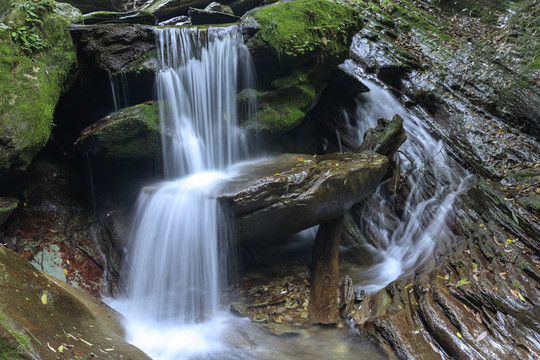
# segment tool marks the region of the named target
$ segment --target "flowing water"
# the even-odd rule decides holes
[[[125,315],[128,340],[155,359],[309,359],[318,358],[351,359],[355,358],[376,359],[388,358],[351,330],[307,329],[294,339],[273,337],[247,320],[233,317],[224,306],[223,294],[234,258],[226,218],[213,196],[218,186],[232,176],[231,166],[247,157],[249,151],[244,134],[237,125],[238,118],[236,96],[241,89],[250,87],[254,77],[248,54],[237,28],[202,29],[156,29],[160,68],[157,84],[163,138],[164,170],[166,181],[143,188],[136,204],[128,263],[132,265],[125,271],[127,295],[110,303]],[[374,126],[378,116],[391,117],[398,112],[405,120],[405,126],[409,139],[403,146],[402,167],[415,169],[408,175],[412,186],[401,215],[388,211],[388,199],[381,188],[365,203],[370,212],[361,225],[367,244],[375,239],[379,246],[367,246],[377,263],[357,273],[356,279],[362,290],[371,291],[379,289],[425,260],[438,242],[449,234],[446,224],[455,197],[464,186],[464,174],[450,169],[451,161],[442,144],[432,139],[417,118],[409,114],[389,93],[370,83],[371,92],[361,96],[358,101],[357,125],[360,137],[367,128]]]
[[[397,113],[404,119],[403,125],[407,135],[407,140],[400,148],[400,163],[402,174],[406,179],[410,189],[399,212],[394,210],[393,202],[395,198],[392,193],[387,193],[388,182],[381,184],[373,195],[362,203],[363,215],[360,224],[361,235],[371,258],[375,262],[362,271],[351,274],[359,289],[368,292],[377,291],[402,275],[413,271],[431,257],[438,248],[451,241],[452,233],[448,226],[448,222],[451,218],[455,198],[469,187],[471,178],[449,155],[442,141],[435,140],[418,117],[407,111],[390,92],[363,76],[361,81],[368,86],[371,91],[361,94],[357,100],[356,121],[357,137],[361,139],[367,130],[376,126],[379,118],[391,119]],[[349,60],[344,64],[350,71],[362,74]]]

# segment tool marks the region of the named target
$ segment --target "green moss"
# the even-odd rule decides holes
[[[11,336],[15,339],[16,343],[15,345],[10,341],[0,336],[0,360],[5,359],[16,359],[23,358],[23,354],[34,354],[29,337],[25,335],[21,332],[17,330],[11,320],[0,310],[0,326]]]
[[[158,154],[161,148],[160,141],[159,116],[159,107],[157,102],[150,104],[142,104],[123,109],[96,123],[84,131],[83,136],[76,142],[92,152],[98,152],[107,156],[122,157],[137,157],[154,156]]]
[[[0,147],[0,170],[13,168],[24,169],[39,150],[44,147],[49,137],[52,125],[54,109],[60,96],[70,83],[70,78],[76,63],[76,54],[69,30],[69,23],[61,16],[48,11],[41,19],[40,36],[50,44],[50,48],[29,54],[22,49],[20,44],[12,40],[10,30],[0,29],[0,116],[3,120],[0,124],[0,144],[10,144],[5,147]],[[15,27],[22,11],[18,8],[7,17],[9,26]]]
[[[534,69],[540,69],[540,55],[536,56],[536,57],[531,65],[531,68]]]
[[[290,76],[273,80],[272,85],[275,89],[270,91],[266,91],[259,93],[259,97],[260,109],[257,113],[255,122],[248,123],[248,127],[254,127],[258,130],[268,131],[274,135],[278,135],[295,127],[302,121],[305,116],[306,111],[311,107],[316,98],[316,83],[310,79],[311,69],[301,69],[293,72]]]
[[[259,9],[256,14],[256,20],[261,24],[261,29],[257,35],[263,41],[269,44],[272,49],[277,52],[278,56],[285,56],[294,57],[306,55],[314,56],[322,60],[328,57],[336,57],[340,58],[347,55],[351,37],[361,28],[362,23],[356,10],[351,7],[326,0],[298,0],[283,3],[279,2]]]

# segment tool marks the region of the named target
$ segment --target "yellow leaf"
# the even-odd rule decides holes
[[[523,296],[522,296],[520,292],[516,293],[518,294],[519,299],[523,301],[524,303],[526,301]]]
[[[462,334],[459,332],[458,332],[455,334],[459,337],[458,338],[462,339]]]
[[[65,275],[69,274],[68,273],[68,270],[64,268],[63,270]]]
[[[41,300],[44,305],[47,304],[47,294],[46,292],[41,296]]]
[[[55,353],[56,353],[56,351],[47,341],[47,346],[48,344],[49,349]]]
[[[61,353],[63,353],[63,345],[60,345],[58,348],[58,352]]]

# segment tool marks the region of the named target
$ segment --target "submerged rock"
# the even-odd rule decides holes
[[[388,168],[388,157],[375,153],[366,151],[358,153],[333,154],[321,156],[286,154],[250,165],[241,170],[242,174],[225,185],[218,197],[231,211],[237,240],[243,243],[261,243],[279,240],[285,236],[327,221],[341,215],[353,205],[366,197],[377,187]]]
[[[76,144],[86,151],[108,157],[152,157],[161,154],[161,138],[159,124],[159,107],[157,102],[152,102],[149,104],[141,104],[121,110],[106,117],[98,121],[87,128],[82,132]]]
[[[98,353],[101,358],[110,359],[124,358],[129,359],[149,359],[145,354],[125,341],[120,321],[120,315],[97,299],[67,285],[52,277],[47,278],[16,253],[0,246],[0,268],[2,272],[0,279],[0,340],[2,356],[9,359],[22,358],[56,359],[65,357],[74,358],[82,356],[91,357]]]

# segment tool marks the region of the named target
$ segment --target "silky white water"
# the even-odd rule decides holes
[[[367,292],[377,291],[402,275],[413,271],[430,257],[438,247],[451,240],[452,234],[447,224],[452,215],[454,199],[469,186],[471,177],[449,156],[442,141],[435,140],[418,117],[408,112],[390,92],[366,78],[361,79],[371,90],[358,96],[356,118],[357,135],[360,140],[368,129],[375,127],[379,118],[391,119],[397,113],[404,119],[403,125],[408,138],[400,148],[401,171],[410,183],[410,190],[405,201],[402,212],[398,214],[392,209],[390,196],[384,190],[388,185],[387,181],[380,185],[374,194],[364,201],[363,208],[366,214],[360,226],[365,243],[373,258],[379,260],[373,265],[354,275],[358,288]],[[370,238],[375,240],[377,247],[370,245]],[[355,68],[348,62],[349,71]]]
[[[221,305],[223,289],[226,285],[230,253],[227,220],[212,193],[220,183],[229,177],[228,167],[247,156],[247,148],[243,133],[237,125],[238,120],[236,100],[239,84],[249,84],[253,75],[241,34],[237,28],[201,29],[156,29],[158,58],[161,68],[156,78],[162,132],[164,174],[167,181],[143,188],[135,205],[128,262],[130,266],[125,271],[126,297],[112,303],[126,316],[128,340],[156,359],[179,359],[213,353],[220,353],[223,324]]]

